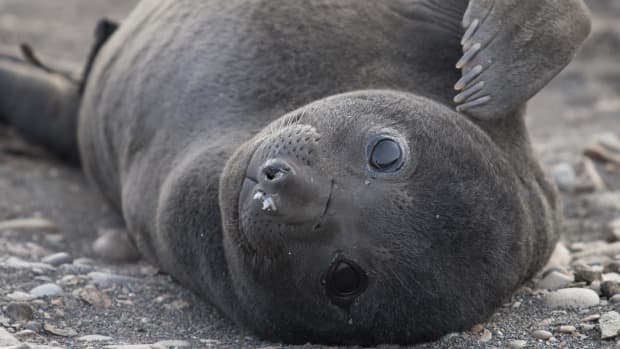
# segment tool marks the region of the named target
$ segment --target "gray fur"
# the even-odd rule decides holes
[[[533,157],[523,117],[526,101],[562,69],[587,33],[589,22],[581,0],[531,0],[519,11],[512,11],[513,1],[414,1],[306,0],[222,1],[143,1],[100,51],[90,71],[79,117],[79,145],[85,173],[125,218],[127,228],[142,255],[220,308],[227,315],[265,338],[294,343],[411,343],[429,340],[484,320],[546,261],[558,237],[558,210],[555,193]],[[353,261],[365,271],[368,283],[363,293],[345,305],[331,300],[322,284],[326,268],[340,256]],[[277,210],[262,210],[250,178],[261,163],[276,159],[292,163],[298,185],[264,190]],[[403,167],[389,175],[374,173],[368,166],[368,143],[380,134],[399,140],[405,159]],[[460,102],[479,101],[462,113],[454,111],[453,84],[462,77],[455,66],[463,54],[460,42],[465,38],[482,43],[459,62],[465,73],[490,60],[495,63],[465,83],[465,88],[484,82],[461,97]],[[465,24],[480,16],[479,27],[468,31],[461,26],[469,2]],[[550,41],[559,54],[545,52]]]

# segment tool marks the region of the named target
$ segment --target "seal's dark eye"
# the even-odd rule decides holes
[[[400,147],[396,141],[386,138],[376,143],[370,155],[370,163],[373,168],[382,171],[396,170],[402,158],[402,152]]]
[[[328,293],[334,302],[340,305],[345,305],[351,302],[354,298],[365,290],[367,285],[367,278],[365,273],[358,265],[353,262],[345,260],[339,260],[333,263],[327,273],[325,280]]]

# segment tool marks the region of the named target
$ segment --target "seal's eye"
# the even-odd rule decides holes
[[[365,273],[358,265],[351,261],[345,260],[338,260],[332,264],[328,271],[325,279],[325,283],[328,293],[336,304],[345,305],[349,303],[366,289],[367,285],[367,278]]]
[[[373,168],[380,171],[394,171],[398,169],[402,159],[402,152],[398,143],[392,139],[387,138],[381,140],[374,145],[370,155],[370,163]]]

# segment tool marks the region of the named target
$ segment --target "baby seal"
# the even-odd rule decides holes
[[[524,120],[525,104],[567,64],[589,32],[589,14],[581,0],[401,0],[379,1],[344,0],[184,1],[143,1],[119,28],[108,24],[98,37],[83,87],[52,72],[7,57],[0,61],[0,85],[5,92],[0,99],[1,118],[18,126],[25,134],[65,155],[79,152],[86,175],[124,217],[130,237],[142,255],[218,307],[225,314],[264,338],[292,343],[405,344],[432,340],[486,320],[516,288],[542,268],[558,238],[559,216],[555,193],[533,155]],[[26,96],[37,103],[17,103],[17,96]]]

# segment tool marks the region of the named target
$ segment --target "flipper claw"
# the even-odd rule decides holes
[[[461,58],[456,64],[456,68],[458,69],[462,69],[480,50],[482,45],[479,43],[475,43],[477,44],[472,45],[469,49],[465,51],[464,55]]]
[[[488,103],[491,99],[491,97],[487,95],[482,97],[481,97],[466,103],[457,106],[456,109],[458,112],[462,112],[468,109]]]
[[[479,82],[466,89],[454,97],[454,102],[457,103],[461,103],[465,102],[478,92],[482,90],[485,84],[484,80]]]
[[[483,67],[480,65],[476,65],[475,67],[463,74],[463,76],[457,82],[454,87],[455,90],[462,90],[470,84],[474,79],[478,77],[483,70]]]

